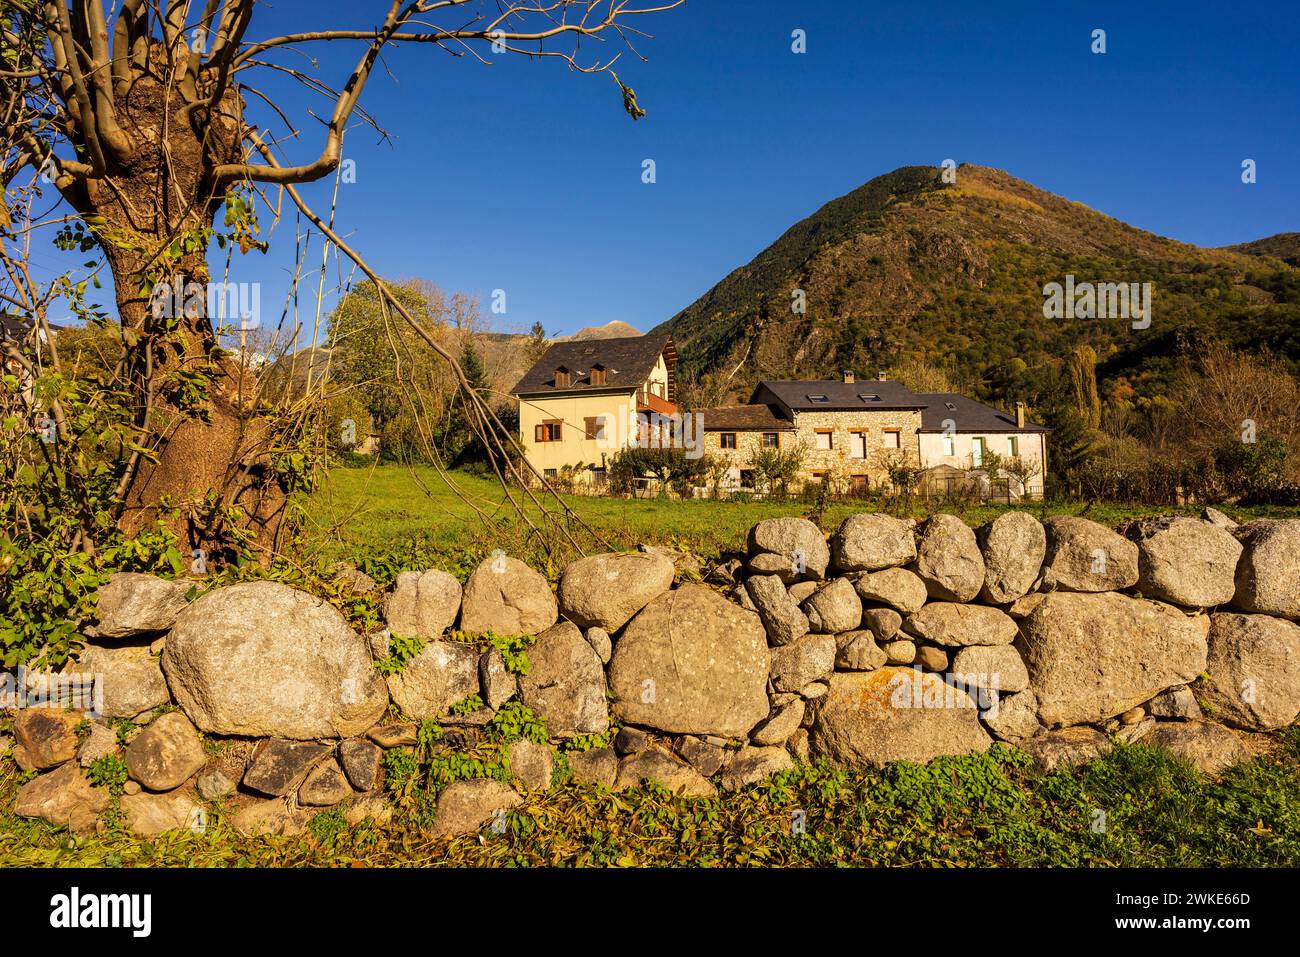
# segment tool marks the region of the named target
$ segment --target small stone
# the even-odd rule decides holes
[[[915,573],[903,568],[891,568],[877,572],[858,576],[855,582],[855,588],[864,602],[888,605],[905,616],[919,611],[927,601],[928,595],[925,583]]]
[[[511,774],[521,782],[526,790],[548,790],[551,785],[554,766],[554,753],[549,746],[522,739],[512,743],[508,750],[508,762]]]
[[[479,659],[478,668],[480,685],[483,698],[489,708],[498,709],[518,693],[518,685],[516,676],[508,670],[503,653],[495,647],[490,649]]]
[[[836,638],[832,635],[808,634],[786,645],[772,650],[770,672],[774,687],[779,691],[798,691],[806,685],[829,675],[834,669],[837,652]]]
[[[88,645],[83,651],[76,666],[77,670],[102,676],[103,703],[102,714],[106,717],[131,717],[170,702],[169,691],[158,659],[145,647],[106,648]]]
[[[804,603],[803,608],[811,631],[826,634],[832,634],[860,627],[863,620],[862,602],[850,581],[840,578],[832,581],[820,589]]]
[[[1137,706],[1125,712],[1118,717],[1122,725],[1134,725],[1139,723],[1146,717],[1146,713],[1143,707]]]
[[[230,819],[231,826],[238,832],[247,836],[272,835],[294,836],[305,833],[314,811],[306,808],[291,807],[282,799],[257,799],[238,808]]]
[[[272,797],[279,797],[292,791],[304,774],[331,750],[328,746],[310,742],[301,742],[284,739],[269,739],[262,742],[255,751],[243,779],[244,786]]]
[[[880,642],[887,642],[895,638],[902,625],[903,618],[896,610],[888,608],[868,608],[862,612],[862,626],[871,631],[876,640]]]
[[[1037,767],[1046,774],[1061,768],[1074,767],[1108,754],[1113,748],[1105,735],[1095,729],[1084,726],[1075,726],[1041,734],[1022,742],[1019,746],[1033,758]]]
[[[158,794],[145,792],[123,796],[120,800],[120,805],[130,831],[140,836],[152,838],[171,830],[189,830],[200,834],[206,826],[206,814],[195,794],[189,788],[180,788],[167,793]]]
[[[703,777],[710,778],[719,771],[725,759],[727,752],[724,746],[719,743],[688,735],[681,738],[677,747],[678,753]]]
[[[612,655],[612,643],[610,635],[604,628],[593,627],[586,630],[586,639],[598,656],[602,664],[608,664]]]
[[[382,749],[374,743],[358,739],[342,741],[339,747],[339,760],[348,779],[354,788],[363,792],[372,790],[377,782],[382,756]]]
[[[991,707],[981,715],[985,725],[995,736],[1001,740],[1014,743],[1034,736],[1042,729],[1037,719],[1037,700],[1032,690],[1027,689],[1017,693],[1000,696]]]
[[[717,791],[712,784],[693,768],[659,747],[652,747],[627,757],[622,761],[613,789],[620,792],[641,785],[644,780],[650,779],[674,794],[691,797],[713,796]]]
[[[790,597],[796,604],[801,604],[817,592],[821,584],[816,581],[802,581],[789,586],[787,590]]]
[[[407,571],[398,575],[393,591],[386,600],[384,608],[385,623],[391,632],[404,637],[417,637],[426,641],[438,641],[455,622],[460,609],[462,594],[461,585],[452,575],[439,570],[428,570],[423,572]]]
[[[798,729],[803,719],[806,705],[803,699],[797,697],[775,711],[751,733],[751,740],[754,744],[762,746],[773,746],[782,744]]]
[[[917,652],[917,645],[912,641],[904,639],[895,641],[889,641],[881,646],[886,656],[888,665],[908,665],[914,663]]]
[[[1151,733],[1155,728],[1157,724],[1154,719],[1144,718],[1138,722],[1130,725],[1122,724],[1113,732],[1117,740],[1125,744],[1132,744],[1139,741]]]
[[[352,795],[352,790],[342,770],[335,761],[325,761],[313,768],[307,775],[298,791],[298,800],[301,805],[316,807],[333,807]]]
[[[92,723],[88,734],[83,741],[77,755],[80,766],[87,769],[95,760],[119,753],[119,745],[116,734],[105,726],[97,723]]]
[[[795,603],[778,577],[770,575],[755,575],[748,579],[745,586],[767,634],[768,643],[774,645],[785,645],[806,634],[810,628],[807,617]]]
[[[405,746],[414,746],[418,740],[418,728],[414,722],[404,722],[374,727],[367,732],[367,737],[381,748],[388,749]]]
[[[730,755],[723,768],[721,781],[723,790],[732,791],[763,780],[775,774],[793,768],[793,761],[789,753],[782,747],[747,747]]]
[[[943,672],[949,669],[949,655],[944,649],[931,645],[918,645],[914,664],[929,672]]]
[[[190,582],[165,580],[152,575],[137,573],[114,573],[98,591],[96,602],[96,621],[84,629],[94,637],[111,638],[126,638],[165,631],[172,627],[181,611],[185,609]]]
[[[837,649],[834,667],[848,671],[870,671],[885,666],[889,656],[876,644],[873,634],[869,631],[860,630],[842,633],[836,636]]]
[[[751,555],[759,553],[772,553],[797,569],[800,576],[820,579],[824,577],[830,560],[830,550],[823,534],[817,525],[807,519],[794,517],[761,520],[751,528],[748,538],[748,548]]]
[[[455,836],[475,833],[490,821],[505,823],[502,816],[505,811],[522,803],[523,797],[512,788],[494,779],[480,778],[454,781],[444,789],[438,799],[432,831],[435,836]]]
[[[1147,703],[1146,709],[1153,717],[1163,719],[1200,720],[1204,716],[1192,690],[1185,685],[1167,690]]]
[[[393,808],[388,805],[383,793],[377,791],[360,795],[349,803],[344,812],[344,816],[348,825],[354,827],[368,820],[381,827],[391,822],[393,815]]]
[[[209,767],[201,772],[196,779],[196,786],[197,792],[202,799],[209,802],[219,800],[233,793],[236,785],[224,772],[217,768]]]
[[[85,718],[81,713],[46,707],[32,707],[17,710],[13,720],[13,731],[15,740],[14,757],[20,768],[26,771],[47,769],[71,760],[76,756],[79,740],[75,730]]]
[[[619,730],[614,742],[614,748],[619,755],[627,755],[636,753],[648,747],[652,742],[650,735],[641,729],[630,726],[625,726]]]
[[[811,683],[801,688],[799,693],[804,700],[816,700],[826,695],[828,691],[828,686],[826,682],[819,681]]]
[[[143,790],[141,786],[138,782],[131,780],[127,780],[123,786],[123,793],[130,795],[142,793]]]
[[[1215,776],[1230,767],[1250,760],[1250,753],[1233,732],[1219,725],[1200,721],[1160,722],[1138,741],[1142,744],[1159,748],[1190,762],[1207,775]]]
[[[804,728],[799,728],[791,737],[787,743],[787,749],[800,761],[806,763],[810,760],[810,741],[808,731]]]
[[[568,752],[566,756],[575,782],[582,784],[592,784],[611,789],[618,774],[619,759],[611,748],[595,748],[586,751],[578,752]]]
[[[143,730],[128,746],[126,752],[126,763],[131,777],[140,782],[145,789],[152,791],[167,791],[178,787],[204,766],[206,759],[198,732],[186,716],[177,710],[163,714]]]
[[[955,679],[970,688],[1010,693],[1026,690],[1030,684],[1028,671],[1018,651],[1011,645],[994,646],[970,646],[959,649],[952,659],[951,670]]]

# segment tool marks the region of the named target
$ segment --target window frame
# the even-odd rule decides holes
[[[834,429],[814,429],[815,437],[816,435],[814,449],[817,451],[832,451],[835,449],[834,440]],[[827,444],[824,448],[820,444],[822,436],[825,436]]]
[[[535,444],[541,444],[562,441],[562,428],[564,423],[562,419],[542,420],[535,424],[534,439]]]
[[[733,431],[728,432],[719,432],[719,449],[726,451],[734,451],[738,449],[738,434]]]
[[[882,448],[887,450],[892,449],[902,450],[901,436],[902,432],[901,428],[883,428],[881,434],[887,438],[882,443]],[[888,440],[888,436],[893,436],[893,440],[895,444],[891,445]]]
[[[780,432],[762,432],[761,447],[765,449],[780,449]],[[772,441],[769,443],[769,438]]]
[[[868,443],[867,439],[868,431],[866,428],[857,428],[848,430],[849,438],[849,459],[865,460],[868,456]],[[860,439],[861,443],[861,455],[856,454],[854,446],[855,439]]]

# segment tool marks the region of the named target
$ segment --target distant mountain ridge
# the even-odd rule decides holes
[[[1271,348],[1300,368],[1300,271],[1288,259],[1300,245],[1300,234],[1291,233],[1224,249],[1199,248],[1134,227],[994,169],[964,164],[956,170],[956,183],[944,183],[937,168],[904,166],[822,206],[653,332],[672,332],[687,381],[701,400],[712,403],[743,397],[764,378],[833,378],[847,368],[867,375],[906,359],[920,359],[949,369],[983,399],[1038,401],[1059,377],[1064,359],[1077,345],[1091,345],[1101,359],[1098,372],[1106,388],[1139,401],[1159,401],[1173,353],[1197,337],[1222,336],[1238,348]],[[1043,286],[1073,276],[1080,282],[1152,282],[1155,301],[1150,328],[1138,330],[1122,319],[1044,319]]]

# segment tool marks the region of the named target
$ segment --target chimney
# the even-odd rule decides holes
[[[847,384],[852,384],[855,380],[854,373],[850,370],[845,370],[843,373],[843,382]]]
[[[877,374],[877,381],[887,381],[887,373],[884,371],[879,371]]]
[[[1015,406],[1015,419],[1017,428],[1024,429],[1026,420],[1026,407],[1024,401],[1016,401]]]

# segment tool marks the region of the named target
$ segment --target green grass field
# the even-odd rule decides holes
[[[526,526],[496,481],[457,471],[444,478],[431,468],[410,469],[392,465],[369,468],[335,468],[305,503],[303,545],[314,555],[326,560],[352,560],[379,552],[446,553],[497,548],[550,565],[564,555],[543,556],[529,539]],[[760,519],[812,514],[815,505],[802,501],[730,501],[564,496],[572,510],[613,548],[633,548],[640,543],[673,545],[705,558],[744,545],[747,530]],[[1110,526],[1147,516],[1173,513],[1199,515],[1201,506],[1092,505],[1086,517]],[[965,508],[913,499],[909,506],[890,508],[891,513],[921,518],[936,511],[953,512],[975,527],[1006,510],[1006,506],[980,505]],[[832,501],[819,518],[823,529],[833,530],[848,513],[881,509],[876,501]],[[1037,515],[1080,514],[1087,503],[1028,503],[1025,508]],[[1240,521],[1265,514],[1299,516],[1299,509],[1223,509]],[[567,525],[586,551],[600,550],[599,546],[572,521]],[[513,493],[524,502],[526,514],[538,521],[540,512],[517,490]]]

